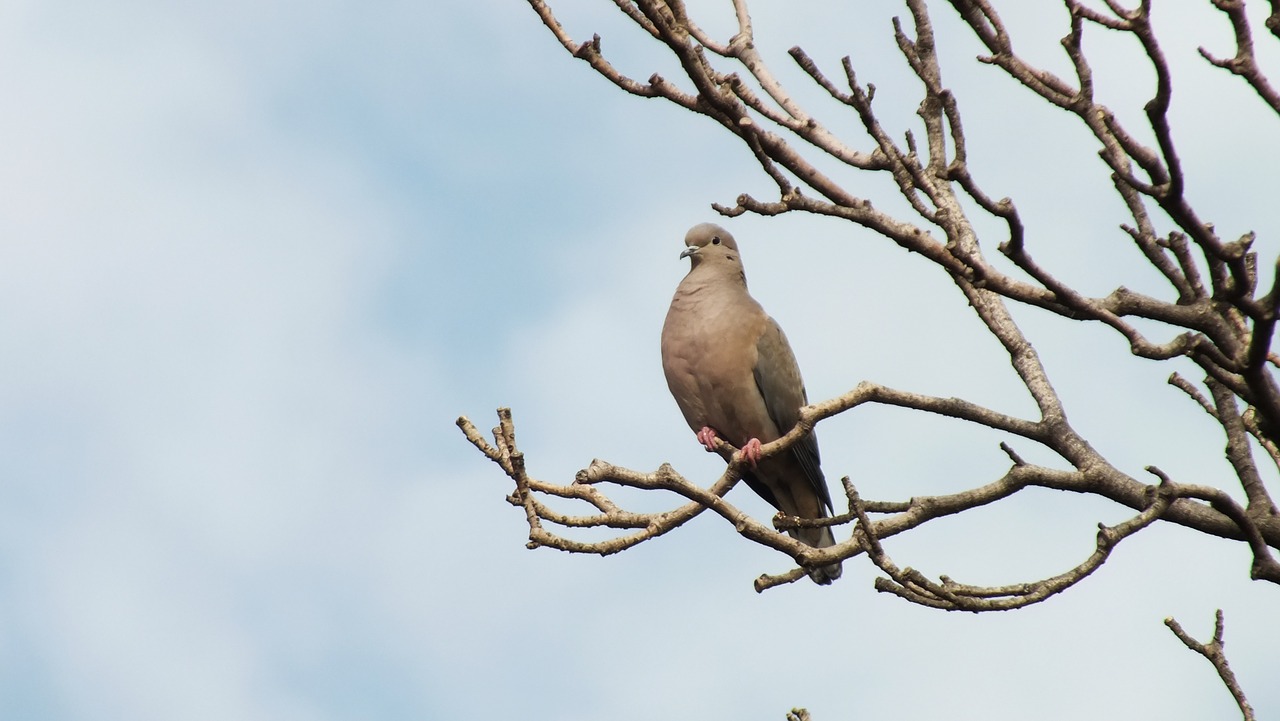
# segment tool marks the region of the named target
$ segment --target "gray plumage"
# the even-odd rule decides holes
[[[661,345],[663,369],[671,392],[690,427],[709,450],[713,448],[708,431],[740,449],[776,440],[794,427],[807,397],[796,359],[780,327],[748,293],[740,254],[733,236],[718,225],[707,223],[695,226],[686,234],[683,256],[691,258],[691,269],[675,291],[663,328]],[[763,460],[744,474],[744,481],[755,492],[780,511],[803,518],[828,518],[832,506],[826,481],[822,473],[816,436],[812,432],[779,456]],[[790,535],[809,545],[820,548],[835,544],[830,528],[792,530]],[[810,570],[811,579],[825,585],[841,575],[840,563]],[[727,461],[732,457],[730,452],[721,452]]]

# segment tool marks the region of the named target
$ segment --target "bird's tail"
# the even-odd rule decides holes
[[[790,532],[796,539],[816,548],[823,548],[835,545],[835,539],[829,526],[821,528],[805,528],[795,529]],[[841,576],[842,568],[839,562],[825,566],[808,569],[808,574],[813,581],[821,585],[827,585]]]

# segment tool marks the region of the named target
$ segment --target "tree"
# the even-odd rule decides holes
[[[1117,544],[1159,521],[1246,544],[1252,556],[1251,578],[1280,585],[1280,517],[1268,487],[1280,465],[1280,358],[1271,349],[1280,302],[1280,273],[1259,269],[1253,233],[1225,239],[1194,204],[1169,118],[1174,82],[1147,0],[1131,10],[1109,0],[1100,9],[1065,0],[1068,22],[1062,42],[1072,75],[1058,75],[1014,50],[1012,34],[987,0],[948,0],[987,54],[977,58],[1021,85],[1033,100],[1065,110],[1092,139],[1111,188],[1129,216],[1120,230],[1147,263],[1132,273],[1157,272],[1164,294],[1146,294],[1121,285],[1104,296],[1091,296],[1061,273],[1040,263],[1013,198],[996,198],[971,172],[959,97],[946,85],[927,1],[907,0],[911,29],[894,20],[894,40],[921,89],[918,131],[895,132],[875,102],[875,85],[861,82],[851,58],[842,58],[839,74],[797,46],[788,54],[813,84],[847,112],[842,118],[820,119],[799,102],[757,48],[746,0],[733,1],[738,31],[723,42],[703,30],[680,0],[614,0],[627,17],[672,55],[685,77],[677,82],[656,74],[644,82],[624,74],[606,58],[599,35],[582,44],[571,39],[543,0],[528,0],[542,21],[567,50],[628,94],[665,100],[714,121],[742,141],[777,189],[774,199],[742,194],[732,206],[714,205],[725,216],[806,212],[846,220],[924,258],[953,282],[991,336],[998,341],[1038,412],[1028,419],[960,398],[937,397],[865,381],[842,396],[814,403],[787,437],[764,447],[765,456],[780,452],[825,419],[878,403],[924,412],[1004,432],[1019,441],[1001,444],[1010,466],[1000,479],[960,493],[898,501],[863,500],[849,479],[843,481],[848,510],[827,523],[852,526],[851,538],[829,549],[814,550],[780,532],[805,520],[777,516],[769,528],[722,498],[737,482],[743,461],[735,460],[709,488],[693,483],[667,464],[648,474],[596,460],[569,485],[542,481],[528,476],[509,410],[501,409],[491,445],[465,417],[458,422],[468,439],[515,482],[509,501],[525,510],[530,546],[608,555],[664,534],[708,509],[730,522],[743,537],[791,557],[799,567],[755,580],[758,592],[803,577],[805,568],[865,554],[883,573],[875,588],[927,607],[978,612],[1021,608],[1067,590],[1101,567]],[[1067,402],[1055,389],[1033,343],[1010,311],[1010,304],[1033,307],[1073,321],[1097,324],[1122,338],[1132,355],[1169,365],[1190,363],[1198,377],[1164,369],[1171,390],[1186,395],[1188,412],[1205,413],[1222,430],[1232,481],[1189,483],[1148,465],[1148,478],[1133,477],[1103,455],[1068,421]],[[1007,498],[1032,486],[1102,497],[1136,512],[1126,521],[1098,529],[1096,549],[1078,565],[1050,578],[990,587],[931,577],[891,560],[879,540]],[[1137,44],[1156,82],[1140,119],[1124,117],[1099,101],[1085,37],[1094,33],[1115,33]],[[1205,62],[1241,79],[1256,100],[1280,116],[1280,96],[1258,63],[1250,15],[1243,0],[1210,0],[1235,34],[1235,56],[1222,58],[1201,48]],[[1212,662],[1247,719],[1253,714],[1222,653],[1223,622],[1220,611],[1212,641],[1199,644],[1171,618],[1165,621],[1180,640]],[[629,513],[600,489],[610,484],[675,492],[688,503],[661,513]],[[888,213],[851,189],[850,177],[888,176],[912,215]],[[583,541],[551,528],[603,527],[627,532],[604,541]],[[588,515],[569,515],[547,504],[548,497],[581,501],[593,509]],[[1272,41],[1280,41],[1280,2],[1263,21]],[[1054,455],[1055,464],[1027,461],[1021,442]],[[857,142],[848,142],[832,128],[852,126],[862,130]]]

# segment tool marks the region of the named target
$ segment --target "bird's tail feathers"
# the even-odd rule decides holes
[[[796,539],[816,548],[823,548],[835,545],[835,539],[829,526],[819,528],[808,528],[794,529],[791,533]],[[842,567],[839,562],[825,566],[808,569],[808,574],[812,580],[820,585],[827,585],[839,578],[842,572]]]

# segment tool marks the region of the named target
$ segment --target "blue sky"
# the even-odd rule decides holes
[[[643,470],[665,461],[704,481],[718,473],[669,400],[657,359],[657,336],[671,292],[686,268],[676,257],[688,226],[714,218],[708,204],[769,187],[737,142],[674,108],[622,95],[564,52],[522,3],[248,2],[190,5],[140,2],[7,2],[0,30],[0,460],[0,712],[22,719],[529,719],[767,718],[807,705],[819,720],[886,714],[1012,720],[1050,698],[1037,717],[1233,717],[1231,701],[1206,662],[1184,650],[1160,622],[1171,614],[1204,638],[1216,607],[1226,609],[1228,652],[1261,717],[1278,713],[1276,589],[1248,582],[1246,548],[1163,526],[1126,542],[1101,572],[1064,596],[1019,613],[973,617],[926,611],[873,592],[874,568],[855,559],[832,589],[801,583],[756,596],[750,580],[786,566],[712,517],[608,560],[524,549],[523,515],[503,502],[508,484],[452,427],[460,413],[489,428],[495,406],[511,405],[533,474],[565,480],[596,456]],[[814,398],[839,394],[864,379],[1030,412],[1002,357],[942,275],[877,238],[818,218],[734,219],[754,293],[788,331]],[[1062,112],[1040,108],[972,58],[975,43],[943,34],[954,20],[942,9],[937,16],[981,180],[1020,203],[1037,256],[1089,290],[1159,288],[1151,276],[1129,277],[1136,255],[1124,242],[1118,203],[1093,189],[1101,166],[1087,144],[1043,143],[1041,131],[1072,128]],[[1130,473],[1152,462],[1182,480],[1225,480],[1221,437],[1163,382],[1170,369],[1126,357],[1116,337],[1019,309],[1079,429]],[[1264,259],[1280,251],[1269,189],[1280,152],[1242,85],[1195,60],[1197,44],[1228,53],[1226,23],[1208,11],[1162,20],[1187,83],[1174,110],[1195,195],[1226,237],[1256,229]],[[1007,504],[929,526],[888,546],[900,563],[974,582],[1004,583],[1057,574],[1089,554],[1094,524],[1126,518],[1114,505],[1031,491]],[[870,409],[820,426],[827,476],[853,475],[866,497],[894,499],[977,486],[1004,471],[999,435],[887,409]],[[849,52],[877,85],[886,120],[908,128],[917,100],[887,35],[893,4],[875,4],[872,20],[821,21],[842,6],[828,1],[798,11],[760,4],[758,37],[786,79],[784,49],[799,42],[829,68]],[[668,68],[608,3],[562,2],[562,19],[577,38],[602,33],[606,52],[639,77]],[[1100,77],[1100,92],[1120,111],[1140,110],[1150,80],[1120,45],[1095,34],[1098,51],[1127,70]],[[1029,14],[1027,53],[1061,68],[1060,25],[1037,33]],[[848,180],[886,209],[900,206],[885,178]],[[704,2],[707,29],[728,35],[726,8]],[[732,499],[765,519],[769,509],[742,489]]]

